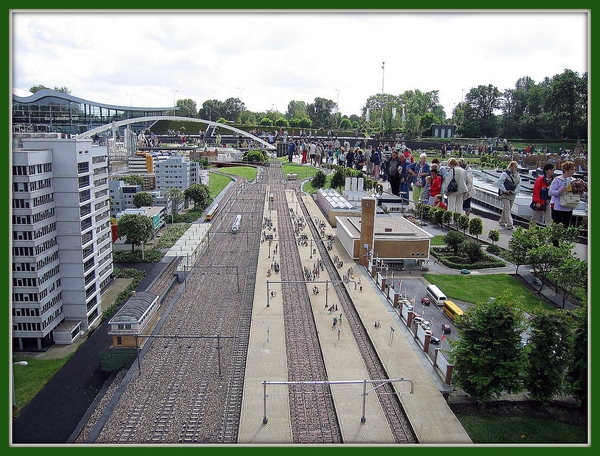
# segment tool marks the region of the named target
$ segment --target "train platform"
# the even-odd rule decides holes
[[[336,277],[330,277],[324,272],[313,282],[306,282],[336,410],[344,444],[391,445],[395,443],[386,418],[373,389],[377,385],[367,384],[367,397],[363,396],[363,381],[369,378],[357,344],[344,321],[343,308],[330,312],[329,308],[337,302],[334,286],[345,286],[352,298],[380,358],[385,363],[390,380],[404,379],[394,384],[420,444],[470,444],[471,440],[442,395],[433,368],[420,360],[418,351],[404,335],[401,327],[385,304],[383,295],[345,251],[338,241],[334,240],[331,250],[327,250],[331,258],[338,258],[345,265],[339,270],[342,276],[350,267],[355,278],[343,283]],[[286,351],[281,290],[278,276],[267,277],[267,271],[277,256],[268,242],[263,242],[260,248],[253,314],[238,442],[242,444],[293,444],[287,389],[286,385],[265,385],[264,382],[285,382],[287,378]],[[299,248],[302,264],[312,270],[320,257],[312,244]],[[311,196],[302,196],[312,219],[308,223],[319,223],[324,217]],[[265,217],[271,216],[275,228],[278,218],[265,204]],[[286,191],[289,207],[294,208],[296,194]],[[325,235],[336,233],[326,224]],[[314,285],[320,289],[318,295],[311,292]],[[309,227],[302,230],[311,238]],[[373,326],[375,321],[380,321],[380,327]],[[333,317],[339,320],[333,325]]]

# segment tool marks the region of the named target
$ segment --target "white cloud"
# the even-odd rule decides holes
[[[106,11],[87,12],[25,11],[12,11],[12,61],[13,87],[26,90],[35,85],[69,88],[74,96],[114,104],[155,107],[171,107],[173,99],[190,98],[200,106],[205,100],[241,97],[249,110],[264,111],[275,107],[283,113],[291,99],[312,102],[316,96],[339,101],[341,114],[358,114],[369,96],[381,93],[383,83],[385,92],[397,95],[405,90],[438,91],[448,116],[454,105],[474,86],[492,84],[502,90],[513,87],[518,78],[529,76],[538,81],[570,69],[581,74],[588,71],[588,14],[584,10],[505,12],[336,12],[316,11],[287,13]]]

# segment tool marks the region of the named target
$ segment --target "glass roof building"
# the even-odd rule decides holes
[[[13,133],[44,133],[55,132],[70,135],[80,134],[88,130],[117,121],[143,117],[172,115],[179,107],[152,108],[112,105],[90,101],[52,90],[44,89],[26,97],[13,94],[12,117]],[[147,128],[151,125],[145,125],[141,128]]]

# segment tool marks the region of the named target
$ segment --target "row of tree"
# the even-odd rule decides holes
[[[362,131],[370,133],[404,133],[407,138],[430,135],[432,124],[455,125],[457,135],[470,138],[497,137],[528,139],[551,138],[587,139],[588,125],[588,73],[581,74],[565,68],[564,72],[537,82],[526,76],[517,80],[514,87],[502,90],[492,85],[482,85],[470,89],[461,102],[454,106],[449,116],[439,102],[439,91],[408,90],[398,95],[384,93],[369,96],[359,114],[342,115],[335,101],[317,96],[312,103],[295,100],[290,101],[284,114],[274,110],[263,112],[251,112],[239,98],[232,97],[223,101],[212,99],[204,101],[200,109],[192,99],[177,99],[178,115],[209,120],[234,122],[239,125],[268,127],[273,126],[295,128],[349,131]],[[69,94],[70,90],[65,87],[54,87],[56,91]],[[41,84],[30,88],[33,93],[46,87]]]
[[[454,106],[449,117],[439,102],[439,90],[424,92],[417,89],[409,90],[397,95],[387,93],[370,95],[360,113],[342,116],[335,101],[318,97],[311,103],[295,100],[290,101],[284,114],[274,110],[263,112],[251,112],[239,98],[230,98],[224,101],[214,99],[205,101],[199,109],[192,99],[177,100],[178,115],[202,118],[215,121],[222,119],[242,125],[265,126],[283,126],[293,128],[306,128],[390,133],[403,132],[407,137],[430,136],[432,124],[456,125],[456,134],[466,138],[501,137],[529,139],[546,138],[572,138],[587,139],[588,111],[588,73],[581,75],[566,68],[563,73],[536,83],[531,77],[523,77],[516,81],[514,88],[500,89],[492,85],[482,85],[470,89],[461,102]]]

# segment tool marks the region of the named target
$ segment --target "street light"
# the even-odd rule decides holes
[[[380,129],[380,133],[383,133],[383,125],[384,105],[384,72],[385,62],[382,62],[382,91],[381,108]]]
[[[175,97],[175,93],[179,92],[178,91],[178,90],[171,89],[170,91],[173,92],[173,116],[175,116],[175,108],[176,104]]]
[[[339,112],[339,92],[342,90],[335,88],[337,89],[333,89],[337,92],[336,111],[337,112]]]
[[[16,394],[15,387],[14,372],[13,370],[12,378],[12,382],[13,386],[12,390],[13,394],[13,407],[16,407]],[[20,361],[18,362],[13,363],[13,366],[18,365],[25,366],[29,365],[27,361]]]
[[[132,97],[136,94],[131,93],[131,94],[129,93],[125,95],[131,96],[130,97],[130,107],[132,107]]]

